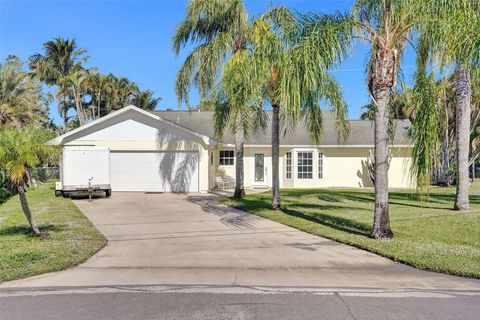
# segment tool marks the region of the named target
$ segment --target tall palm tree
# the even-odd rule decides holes
[[[207,100],[217,82],[223,66],[226,61],[233,58],[241,52],[247,49],[247,36],[248,16],[243,1],[239,0],[190,0],[186,10],[185,20],[177,26],[173,39],[174,52],[178,55],[181,48],[192,42],[197,45],[185,60],[176,77],[176,93],[180,104],[184,101],[189,107],[189,91],[192,86],[196,86],[199,90],[201,101]],[[243,160],[245,133],[244,114],[243,109],[245,105],[238,105],[237,112],[228,112],[229,117],[225,117],[225,111],[216,107],[217,129],[222,129],[228,125],[235,129],[236,183],[234,197],[240,198],[245,196],[243,170]],[[227,106],[219,102],[218,106]]]
[[[370,59],[368,65],[368,72],[367,81],[368,89],[375,107],[374,125],[375,165],[375,199],[374,220],[372,236],[376,238],[389,238],[393,236],[390,225],[388,199],[389,138],[388,129],[391,119],[389,106],[392,94],[395,90],[401,61],[405,47],[410,42],[415,30],[423,30],[437,21],[439,13],[449,15],[453,1],[433,0],[357,0],[354,4],[351,11],[351,18],[356,31],[357,38],[370,44]],[[443,28],[439,24],[436,28]]]
[[[66,110],[70,109],[66,106],[69,102],[69,93],[67,89],[60,86],[66,83],[63,79],[73,73],[83,69],[83,65],[89,58],[86,54],[86,50],[78,47],[75,39],[67,39],[58,37],[43,44],[44,53],[34,53],[29,59],[28,63],[32,74],[50,86],[54,85],[58,86],[57,92],[62,94],[57,96],[60,104],[66,105],[61,108]],[[65,123],[68,111],[63,114]]]
[[[374,220],[372,236],[376,238],[389,238],[393,236],[390,225],[388,199],[389,140],[388,133],[388,126],[390,118],[389,109],[390,98],[396,84],[402,53],[406,45],[406,41],[413,30],[418,13],[414,11],[418,6],[410,6],[412,1],[390,0],[381,1],[365,0],[357,0],[352,9],[352,17],[360,38],[371,44],[371,54],[368,69],[368,89],[375,107],[374,122],[375,126],[374,142],[375,148],[374,156],[375,186],[375,199]]]
[[[427,41],[433,58],[438,58],[443,65],[447,64],[455,67],[454,77],[455,93],[455,122],[456,158],[457,166],[456,193],[454,210],[466,210],[470,208],[469,195],[469,161],[471,106],[471,84],[470,80],[472,68],[480,64],[480,7],[479,1],[461,0],[447,2],[444,6],[433,7],[435,19],[425,20],[424,27],[419,30]],[[441,9],[446,6],[446,10]]]
[[[336,119],[339,137],[346,138],[349,130],[348,123],[346,119],[347,111],[339,85],[328,72],[329,68],[339,62],[347,51],[351,41],[348,22],[340,15],[295,15],[283,6],[272,10],[253,23],[252,40],[254,48],[251,57],[251,62],[256,74],[253,80],[245,84],[253,86],[251,92],[258,92],[261,96],[256,100],[269,102],[272,112],[272,130],[271,134],[272,148],[272,208],[277,209],[281,208],[279,166],[280,122],[282,114],[285,121],[294,125],[299,121],[303,120],[310,133],[312,141],[318,144],[322,134],[322,113],[320,107],[320,100],[326,100],[332,105]],[[329,38],[330,42],[322,41]],[[256,86],[260,89],[255,91]]]
[[[11,127],[6,127],[1,130],[0,135],[0,165],[6,172],[9,179],[15,186],[18,192],[22,209],[30,226],[31,231],[37,236],[42,237],[46,237],[46,235],[41,233],[35,221],[31,212],[25,192],[27,179],[27,166],[31,167],[38,164],[40,160],[45,154],[49,152],[44,139],[45,135],[38,128],[32,127],[27,127],[23,129],[18,129]]]

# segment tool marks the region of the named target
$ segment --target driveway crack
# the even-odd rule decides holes
[[[347,310],[351,318],[355,320],[357,320],[359,319],[355,316],[348,303],[338,292],[334,292],[336,293],[334,294],[343,304]]]

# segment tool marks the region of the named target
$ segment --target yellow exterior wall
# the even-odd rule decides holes
[[[308,188],[331,187],[351,187],[355,188],[374,187],[368,175],[367,162],[371,148],[365,147],[326,147],[322,148],[308,147],[302,148],[280,147],[280,188]],[[414,188],[409,173],[411,147],[396,147],[391,149],[392,156],[390,164],[389,177],[389,185],[393,188]],[[265,162],[267,166],[267,180],[264,186],[271,187],[271,150],[267,147],[246,147],[244,161],[244,183],[246,188],[256,187],[253,182],[254,166],[254,153],[261,153],[265,154]],[[297,153],[300,151],[313,152],[313,179],[297,179]],[[214,158],[213,175],[218,176],[224,175],[235,178],[235,165],[229,166],[219,166],[219,150],[234,150],[230,148],[225,148],[219,147],[214,150]],[[285,170],[286,152],[292,152],[292,179],[286,179]],[[318,179],[318,152],[323,152],[323,179]]]

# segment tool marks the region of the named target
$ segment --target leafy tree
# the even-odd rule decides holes
[[[176,77],[176,94],[180,103],[184,102],[189,106],[189,91],[192,86],[198,87],[202,104],[209,99],[221,74],[224,63],[232,59],[236,59],[237,55],[247,50],[248,40],[247,36],[248,28],[248,15],[242,0],[190,0],[186,10],[185,19],[176,28],[173,40],[174,51],[178,55],[181,48],[191,42],[197,45],[185,60]],[[221,100],[216,103],[215,114],[215,119],[217,134],[221,134],[227,125],[234,129],[236,140],[235,146],[236,166],[236,183],[234,197],[240,198],[245,196],[243,170],[243,161],[245,133],[248,129],[245,121],[245,108],[249,107],[243,102],[237,105],[230,103],[233,101],[231,96],[225,96],[226,91],[214,95]]]
[[[36,224],[30,209],[26,195],[26,190],[28,178],[27,168],[37,165],[43,159],[47,158],[50,152],[49,148],[45,143],[46,134],[38,127],[30,126],[20,129],[9,126],[1,130],[0,135],[0,167],[5,170],[9,179],[14,185],[18,192],[22,208],[30,226],[32,232],[37,236],[46,238],[46,234],[42,234]]]

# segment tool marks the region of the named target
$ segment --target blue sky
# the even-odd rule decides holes
[[[176,25],[182,21],[187,0],[177,0],[124,1],[120,0],[100,1],[57,1],[8,1],[0,0],[0,60],[10,54],[14,54],[25,60],[32,54],[41,51],[43,43],[55,37],[75,38],[80,47],[87,49],[89,57],[88,67],[96,66],[100,72],[125,76],[139,84],[140,88],[153,90],[157,96],[163,97],[158,109],[178,108],[174,90],[174,77],[190,48],[185,49],[179,57],[175,57],[171,47],[171,38]],[[350,119],[358,119],[361,106],[369,101],[365,83],[364,68],[368,47],[360,44],[356,46],[350,58],[337,67],[332,73],[341,84],[349,110]],[[354,0],[245,0],[250,15],[259,15],[269,7],[275,5],[284,5],[302,12],[323,12],[348,11]],[[404,80],[411,81],[415,56],[408,49],[403,64]],[[62,124],[55,105],[51,105],[51,115],[57,124]],[[192,103],[198,101],[197,95],[192,91]]]

